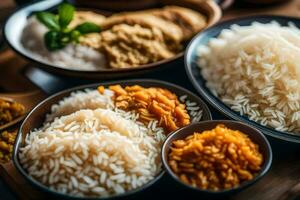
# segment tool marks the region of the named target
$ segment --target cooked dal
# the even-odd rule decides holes
[[[7,100],[0,99],[0,126],[3,125],[4,125],[19,117],[23,115],[25,111],[25,107],[21,104],[17,102],[5,101]]]
[[[10,161],[12,156],[13,148],[15,141],[17,133],[17,130],[13,131],[4,131],[0,133],[0,163],[5,163]]]

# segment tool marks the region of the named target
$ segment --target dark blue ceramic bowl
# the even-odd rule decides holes
[[[239,192],[255,183],[265,175],[269,170],[271,166],[272,162],[272,150],[270,145],[266,137],[257,129],[244,123],[231,120],[213,120],[211,121],[205,121],[194,123],[182,128],[177,130],[168,136],[163,145],[162,150],[162,161],[165,168],[168,174],[172,177],[174,181],[188,189],[192,192],[198,193],[200,195],[212,198],[219,197],[217,198],[224,197]],[[259,150],[263,156],[264,160],[261,169],[258,173],[252,180],[246,181],[234,188],[216,191],[206,190],[193,187],[192,186],[182,182],[177,175],[173,172],[168,163],[168,157],[173,141],[180,139],[183,139],[191,135],[195,132],[201,132],[215,128],[219,124],[223,124],[227,127],[234,130],[238,130],[242,132],[248,136],[253,142],[259,146]]]
[[[197,49],[199,46],[207,44],[210,39],[218,36],[223,29],[229,29],[232,25],[236,24],[242,26],[251,25],[253,22],[268,23],[275,21],[284,26],[287,26],[289,22],[293,22],[296,26],[300,27],[300,19],[298,18],[286,17],[282,16],[264,15],[266,16],[253,16],[230,20],[218,24],[200,33],[194,37],[188,46],[185,55],[185,66],[187,74],[189,78],[193,85],[202,97],[214,107],[229,118],[244,122],[253,126],[257,128],[267,135],[283,140],[293,142],[300,143],[300,135],[293,134],[284,132],[278,131],[272,128],[267,127],[253,121],[249,120],[247,116],[242,116],[238,113],[234,111],[220,100],[220,99],[213,95],[210,91],[206,86],[206,81],[202,76],[196,62],[198,58],[197,53]]]
[[[204,102],[198,97],[189,91],[179,86],[169,83],[162,81],[147,79],[134,79],[130,80],[126,80],[109,82],[97,83],[89,85],[85,85],[65,90],[51,96],[46,99],[37,105],[27,116],[23,122],[19,130],[15,143],[13,155],[13,161],[16,168],[27,182],[34,188],[46,193],[52,197],[49,199],[74,199],[83,200],[89,199],[94,200],[98,199],[104,200],[117,199],[131,199],[134,195],[139,195],[158,181],[164,174],[164,170],[161,171],[155,178],[144,185],[136,189],[127,192],[122,194],[113,195],[108,197],[103,197],[99,198],[95,197],[90,198],[86,197],[75,197],[69,194],[63,194],[55,191],[44,185],[32,177],[28,175],[27,171],[23,168],[20,162],[19,157],[20,148],[22,148],[25,144],[25,140],[26,136],[30,131],[35,129],[41,127],[44,122],[46,114],[51,111],[51,106],[67,96],[70,96],[71,93],[75,91],[89,89],[96,89],[100,85],[107,86],[117,84],[124,86],[136,85],[136,84],[140,85],[144,87],[161,87],[169,90],[179,96],[186,95],[189,100],[196,103],[203,111],[202,120],[211,120],[211,114],[208,108]]]

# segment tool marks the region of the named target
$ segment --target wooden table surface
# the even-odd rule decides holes
[[[300,185],[296,185],[300,182],[300,145],[284,142],[269,138],[269,140],[272,146],[274,157],[272,167],[270,171],[265,177],[255,184],[247,189],[225,199],[240,200],[270,200],[282,200],[284,196],[287,199],[294,199],[299,190]],[[25,65],[29,63],[15,55],[12,51],[8,50],[4,52],[0,52],[0,92],[4,92],[27,91],[39,88],[29,80],[24,74]],[[222,20],[233,18],[246,15],[263,14],[278,14],[292,16],[300,16],[300,0],[295,0],[269,7],[254,8],[248,5],[242,4],[235,5],[230,9],[224,13]],[[157,74],[153,74],[145,75],[146,79],[148,77],[161,79],[176,83],[185,87],[190,90],[195,91],[186,76],[183,68],[183,61],[181,60],[173,67],[177,75],[172,77],[168,77],[168,71]],[[24,185],[29,185],[25,182],[20,182],[23,189],[23,193],[16,193],[16,191],[21,191],[17,188],[13,188],[14,192],[10,191],[1,180],[0,183],[0,199],[13,199],[17,197],[21,199],[36,199],[44,195],[33,193],[29,194],[28,191],[32,191],[31,188],[27,189]],[[0,0],[0,16],[4,14],[1,9],[5,8],[5,12],[13,6],[12,0]],[[0,174],[6,173],[6,177],[12,176],[12,178],[19,177],[14,170],[7,173],[4,171],[0,171]],[[210,107],[214,118],[225,118],[219,113]],[[181,194],[177,190],[178,197],[185,198],[191,197],[191,199],[195,196],[189,196],[189,194]],[[152,191],[159,192],[161,188],[157,188]],[[20,181],[20,179],[16,179],[16,181]],[[170,190],[172,193],[172,188]]]

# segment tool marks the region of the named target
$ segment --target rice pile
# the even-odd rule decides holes
[[[52,121],[56,117],[57,117],[70,114],[76,111],[83,109],[91,109],[93,110],[99,108],[103,108],[112,109],[114,108],[114,104],[112,100],[113,94],[114,96],[113,92],[107,89],[104,91],[103,95],[100,95],[98,91],[94,90],[86,89],[87,90],[73,92],[69,97],[65,98],[57,103],[57,104],[52,105],[51,109],[51,113],[46,116],[46,121],[48,122]]]
[[[71,44],[67,45],[64,49],[59,51],[49,52],[44,44],[44,35],[47,31],[47,28],[42,24],[34,17],[29,18],[27,23],[23,30],[21,38],[21,42],[24,47],[24,50],[28,52],[32,56],[41,62],[45,62],[53,64],[59,66],[63,68],[69,68],[77,70],[96,70],[105,67],[106,63],[105,56],[99,52],[89,47],[78,44]]]
[[[100,196],[102,197],[120,193],[137,188],[145,184],[154,178],[161,169],[160,152],[160,147],[165,137],[163,133],[163,129],[156,127],[155,120],[149,128],[140,123],[135,121],[136,117],[134,114],[124,113],[101,108],[94,110],[81,110],[71,114],[57,118],[40,129],[30,133],[26,139],[26,146],[21,150],[20,159],[22,166],[28,170],[28,174],[57,192],[66,193],[76,196]]]
[[[228,29],[222,31],[218,38],[211,39],[207,46],[200,46],[198,50],[199,58],[198,64],[201,69],[202,76],[207,80],[206,84],[215,96],[217,96],[232,109],[263,125],[275,128],[276,130],[299,134],[300,132],[300,30],[292,24],[287,27],[283,27],[273,21],[269,24],[254,23],[250,26],[239,26],[235,25]]]
[[[161,146],[166,137],[164,129],[159,126],[158,120],[153,120],[148,124],[144,124],[138,121],[139,115],[133,112],[126,112],[115,107],[113,101],[113,97],[114,93],[109,89],[105,89],[102,95],[96,90],[77,91],[51,107],[51,113],[46,116],[45,124],[41,128],[32,131],[27,135],[24,146],[20,151],[19,157],[22,165],[29,175],[46,186],[55,191],[68,194],[75,196],[90,197],[104,197],[122,193],[142,186],[154,178],[161,170],[161,161],[160,156]],[[197,104],[188,100],[186,96],[182,96],[181,101],[188,103],[189,112],[193,114],[197,120],[201,119],[202,111]]]
[[[188,112],[191,118],[191,121],[194,122],[198,122],[202,120],[203,115],[203,111],[199,105],[195,102],[188,100],[188,96],[187,95],[183,95],[179,97],[180,102],[185,104],[186,105],[186,109]]]

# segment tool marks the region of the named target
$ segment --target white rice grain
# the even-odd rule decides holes
[[[249,119],[281,131],[288,131],[295,134],[300,134],[300,118],[298,112],[300,112],[300,52],[300,30],[294,25],[291,27],[283,27],[276,23],[263,24],[255,23],[249,26],[232,26],[231,29],[225,30],[226,34],[221,33],[219,37],[212,40],[205,46],[200,46],[198,50],[199,56],[198,64],[201,69],[201,73],[206,81],[206,85],[214,95],[218,97],[235,111],[242,115],[247,115]]]

